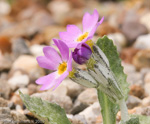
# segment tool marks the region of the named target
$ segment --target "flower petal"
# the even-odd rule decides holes
[[[94,28],[98,21],[99,17],[99,15],[96,9],[95,9],[92,15],[88,14],[90,13],[85,13],[83,17],[82,23],[83,25],[83,34],[85,32],[89,32]]]
[[[81,34],[82,36],[82,32],[81,31],[77,26],[73,25],[67,25],[67,32],[60,32],[59,35],[62,41],[66,43],[66,44],[69,48],[71,46],[68,46],[68,43],[76,42],[76,40]]]
[[[71,53],[69,59],[67,63],[67,71],[72,71],[72,51]]]
[[[57,76],[57,72],[52,72],[54,73],[51,73],[48,75],[41,77],[35,81],[36,83],[37,84],[42,85],[46,84],[50,84],[55,78]]]
[[[57,64],[57,65],[62,62],[62,61],[57,51],[53,48],[49,46],[47,46],[43,48],[43,51],[45,55],[47,58],[48,59],[52,62]]]
[[[61,40],[53,39],[53,40],[55,44],[58,48],[61,54],[61,56],[63,61],[68,61],[69,57],[69,49],[66,44],[62,41]]]
[[[53,90],[55,90],[60,84],[69,74],[68,70],[67,72],[66,70],[63,74],[58,77],[55,81],[55,86]]]
[[[39,56],[36,58],[38,63],[40,67],[47,69],[53,70],[57,70],[57,68],[59,64],[59,63],[54,62],[44,56]]]
[[[89,35],[89,37],[93,37],[93,36],[96,31],[96,30],[100,24],[104,21],[104,17],[101,18],[101,19],[95,26],[91,31]]]
[[[46,76],[40,78],[35,82],[39,84],[40,83],[42,83],[41,85],[43,86],[39,89],[42,90],[47,90],[52,88],[53,86],[54,88],[55,82],[55,81],[58,76],[57,72],[54,72]],[[39,81],[38,82],[38,80],[39,80]],[[43,83],[43,82],[44,82],[45,83]]]

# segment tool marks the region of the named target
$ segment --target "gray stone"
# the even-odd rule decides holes
[[[129,96],[126,102],[128,109],[131,109],[138,106],[142,104],[142,100],[137,97],[130,95]]]
[[[17,70],[21,70],[25,72],[29,75],[30,79],[30,81],[35,82],[35,80],[42,76],[46,75],[45,74],[44,70],[41,68],[39,66],[37,62],[35,57],[28,55],[22,55],[18,57],[15,61],[12,66],[12,70],[11,71]]]
[[[22,75],[18,74],[17,76],[17,74],[15,75],[8,80],[8,83],[13,91],[14,90],[17,88],[24,87],[28,85],[29,83],[29,79],[28,75]]]
[[[67,89],[67,95],[73,98],[78,96],[83,90],[84,89],[83,86],[80,85],[76,83],[69,79],[65,79],[62,83],[62,85],[65,85]]]
[[[142,24],[146,26],[149,30],[150,32],[150,21],[149,23],[150,17],[150,12],[145,14],[141,17],[140,21]],[[147,2],[149,2],[148,0]],[[147,5],[149,5],[148,3]]]
[[[107,37],[113,40],[113,42],[117,47],[117,51],[120,52],[121,52],[121,51],[124,46],[125,48],[126,42],[127,44],[126,39],[123,34],[119,33],[113,33],[115,34],[110,34],[106,35],[109,36]]]
[[[142,106],[150,106],[150,96],[146,97],[142,100]]]
[[[70,120],[71,124],[87,124],[86,120],[85,120],[84,116],[80,115],[73,115],[75,116],[71,115],[67,115],[68,119]]]
[[[131,64],[126,63],[122,62],[122,66],[124,67],[124,73],[128,75],[134,73],[135,73],[136,69],[135,66],[134,66]]]
[[[133,46],[136,48],[141,49],[150,49],[150,34],[146,34],[148,35],[143,35],[139,36]]]
[[[96,89],[92,88],[88,88],[90,89],[87,89],[82,92],[81,93],[78,97],[77,100],[78,100],[82,103],[86,105],[90,105],[98,101]]]
[[[44,45],[40,45],[37,44],[33,45],[30,47],[31,54],[35,56],[35,57],[39,56],[42,56],[43,54],[43,49]]]
[[[150,83],[146,83],[144,86],[145,92],[149,97],[150,95]]]
[[[15,38],[17,39],[12,39],[12,44],[13,42],[12,47],[12,51],[17,58],[19,55],[26,54],[30,54],[29,48],[28,47],[26,43],[26,40],[22,38]]]
[[[92,124],[96,123],[96,119],[100,114],[100,106],[98,102],[94,103],[83,111],[79,113],[79,115],[83,115],[85,118],[88,124]]]
[[[123,33],[126,37],[129,42],[131,43],[135,41],[137,37],[143,34],[147,34],[148,32],[147,28],[143,25],[140,23],[136,21],[126,21],[128,22],[124,22],[124,24],[123,24],[121,29]]]

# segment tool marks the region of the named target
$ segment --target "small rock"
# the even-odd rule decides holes
[[[40,56],[44,55],[43,54],[43,51],[44,45],[40,45],[37,44],[33,45],[30,47],[31,54],[35,56],[35,57]]]
[[[130,93],[128,94],[135,96],[139,98],[143,98],[145,94],[144,88],[138,85],[134,84],[135,85],[131,85],[130,88]]]
[[[144,86],[145,92],[146,94],[150,96],[150,83],[146,83]]]
[[[79,100],[76,100],[74,104],[73,105],[71,112],[71,114],[77,114],[82,111],[86,108],[88,107],[88,105],[80,102]]]
[[[11,91],[11,89],[6,80],[4,80],[0,79],[0,96],[6,99],[8,99]]]
[[[26,54],[30,54],[30,52],[25,40],[26,39],[20,38],[14,38],[16,39],[12,39],[12,50],[15,56],[18,57],[19,55]]]
[[[7,107],[8,101],[7,101],[1,97],[0,98],[0,107]]]
[[[73,105],[72,106],[72,101],[70,97],[68,96],[57,94],[54,93],[50,91],[46,91],[48,92],[38,93],[36,93],[31,96],[39,97],[44,100],[48,100],[47,101],[59,104],[60,106],[64,108],[67,113],[70,113],[71,109]]]
[[[27,73],[27,75],[28,73],[31,81],[32,82],[36,82],[34,81],[40,77],[45,75],[45,73],[43,69],[39,67],[38,62],[37,64],[36,58],[29,55],[20,55],[22,56],[18,56],[20,57],[16,59],[12,66],[12,71],[15,70],[21,70]]]
[[[126,43],[126,39],[123,34],[119,33],[113,33],[115,34],[110,34],[106,35],[108,36],[108,38],[112,39],[114,43],[117,47],[117,51],[120,52],[121,52],[122,48],[125,47]]]
[[[143,34],[147,34],[148,32],[147,28],[142,24],[136,21],[127,21],[129,22],[124,22],[124,24],[123,24],[121,29],[123,33],[126,37],[129,42],[129,44],[132,44],[137,38],[139,36]]]
[[[82,103],[86,105],[90,105],[98,101],[97,96],[97,94],[96,89],[92,88],[88,89],[87,89],[80,93],[80,94],[77,99],[78,100]]]
[[[139,36],[133,46],[138,49],[150,49],[150,34],[146,34],[148,35],[143,35]]]
[[[127,48],[125,48],[121,51],[121,55],[120,55],[122,60],[127,63],[132,63],[133,58],[139,50],[135,48],[131,47]]]
[[[79,115],[83,115],[85,118],[88,124],[92,124],[96,122],[96,118],[100,115],[100,106],[98,102],[94,103],[83,111],[79,113]]]
[[[141,114],[146,116],[150,116],[150,106],[143,108],[143,109]]]
[[[145,106],[150,106],[150,96],[147,97],[142,100],[142,105]]]
[[[127,63],[123,62],[121,63],[124,68],[124,73],[128,75],[132,73],[135,73],[136,69],[135,66],[131,65],[133,64],[129,64]]]
[[[130,95],[129,96],[126,102],[128,109],[131,109],[140,105],[141,105],[142,101],[143,100],[141,100],[137,97]]]
[[[62,83],[62,85],[65,85],[67,89],[67,95],[73,98],[77,97],[83,90],[84,88],[80,85],[76,83],[69,79],[65,79]]]
[[[146,67],[150,67],[150,50],[142,50],[138,52],[137,53],[133,58],[133,61],[132,62],[135,67],[139,70],[142,68]]]
[[[141,23],[146,26],[149,30],[150,32],[150,21],[149,23],[150,17],[150,13],[146,13],[148,14],[143,15],[140,20]]]
[[[17,88],[24,87],[28,85],[29,83],[29,79],[28,75],[15,75],[8,80],[8,83],[13,91],[14,90]]]
[[[74,115],[76,116],[71,115],[67,115],[68,119],[70,120],[71,124],[87,124],[86,120],[85,120],[84,116],[80,115]]]
[[[144,83],[142,77],[143,77],[141,73],[139,72],[133,72],[135,73],[128,74],[127,77],[127,83],[128,81],[130,85],[136,84],[139,85],[143,86]]]
[[[13,95],[10,100],[10,102],[17,104],[15,105],[19,105],[23,106],[23,103],[20,97],[21,96],[17,94],[13,94]]]
[[[7,1],[0,1],[0,9],[1,7],[0,11],[0,15],[8,15],[10,13],[11,9],[11,8]]]
[[[149,72],[145,74],[144,81],[146,83],[150,83],[150,72]],[[150,70],[149,69],[149,71],[150,71]]]

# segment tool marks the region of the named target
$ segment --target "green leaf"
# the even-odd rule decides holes
[[[45,123],[43,124],[71,124],[67,117],[66,116],[64,109],[63,109],[58,105],[54,104],[44,100],[41,100],[41,98],[35,97],[31,97],[28,95],[26,95],[20,92],[21,99],[22,99],[24,103],[28,110],[32,112],[35,116],[43,122]]]
[[[113,72],[115,76],[117,81],[120,84],[118,84],[121,88],[124,96],[127,98],[129,90],[128,87],[128,83],[126,81],[127,76],[125,75],[123,71],[123,67],[121,65],[121,58],[120,60],[117,50],[115,45],[114,47],[113,41],[107,38],[107,36],[102,37],[104,38],[99,38],[96,44],[99,46],[99,47],[104,53],[108,59],[111,71]],[[107,96],[98,89],[98,96],[99,100],[102,110],[101,110],[103,118],[103,123],[106,124],[116,124],[116,115],[119,109],[118,105],[113,103],[109,100],[108,96]]]
[[[149,116],[143,116],[143,115],[131,115],[132,118],[134,117],[134,118],[139,118],[139,122],[141,122],[139,124],[150,124],[150,117]],[[138,124],[138,123],[137,124]]]
[[[116,115],[119,109],[118,105],[111,102],[105,94],[98,89],[98,96],[100,103],[101,107],[101,111],[103,118],[103,124],[116,124]]]
[[[122,90],[125,97],[126,98],[127,98],[129,90],[128,86],[130,85],[126,82],[127,75],[123,72],[123,68],[121,64],[121,58],[120,60],[117,50],[115,45],[114,47],[113,41],[106,36],[102,37],[104,38],[99,38],[97,42],[97,44],[104,53],[108,59],[110,66],[110,68],[114,74],[116,78],[118,84]]]
[[[140,124],[139,119],[138,117],[134,117],[132,118],[126,122],[121,122],[118,124]],[[145,124],[144,122],[143,124]],[[141,122],[141,124],[142,124],[142,123]]]

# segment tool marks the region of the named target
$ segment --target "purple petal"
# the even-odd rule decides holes
[[[102,17],[100,21],[95,25],[95,28],[94,26],[89,35],[89,37],[93,37],[94,33],[95,35],[96,30],[100,24],[104,21],[104,17]]]
[[[37,80],[36,79],[36,83],[41,85],[43,86],[39,89],[41,90],[45,90],[50,89],[55,85],[55,81],[58,76],[57,72],[57,71],[50,74],[40,78]]]
[[[67,45],[69,44],[67,43],[71,43],[76,42],[76,40],[81,34],[82,36],[82,32],[81,31],[77,26],[73,25],[67,25],[67,32],[60,32],[59,35],[62,41],[65,42],[68,47],[71,47]]]
[[[85,13],[85,15],[83,17],[83,22],[82,20],[83,28],[83,32],[89,32],[94,28],[98,21],[99,17],[99,15],[96,9],[95,9],[92,15],[88,14],[90,13]]]
[[[69,74],[68,70],[67,72],[66,70],[63,74],[58,77],[55,81],[55,88],[52,90],[55,90],[60,84]]]
[[[36,80],[36,84],[42,85],[47,84],[48,84],[54,80],[57,75],[57,72],[52,72],[54,73],[51,73],[48,75],[42,77]]]
[[[53,39],[53,40],[55,44],[58,48],[61,54],[61,56],[63,61],[68,61],[69,57],[69,49],[66,44],[62,41],[61,40]]]
[[[52,62],[57,64],[57,65],[62,62],[62,61],[59,55],[55,49],[49,46],[47,46],[43,48],[43,51],[45,55],[47,58],[48,59]]]
[[[44,56],[40,56],[36,58],[38,63],[40,67],[47,69],[53,70],[57,70],[57,68],[59,64],[59,63],[54,62]]]
[[[72,71],[72,51],[71,53],[69,59],[67,63],[67,71]]]

